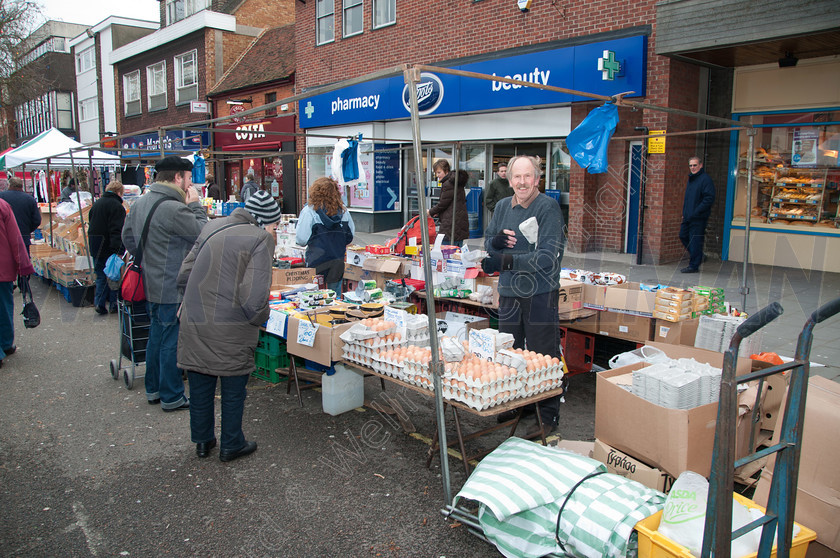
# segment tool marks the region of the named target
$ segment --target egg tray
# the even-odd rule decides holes
[[[358,322],[341,334],[340,338],[346,342],[351,342],[360,340],[371,339],[379,337],[381,338],[396,332],[396,327],[393,326],[381,331],[375,331],[359,323]]]
[[[455,388],[450,385],[444,385],[442,389],[442,394],[445,399],[453,401],[457,401],[477,410],[482,411],[491,407],[506,403],[519,397],[519,394],[514,392],[504,392],[490,396],[476,393],[470,390],[466,390],[459,388]]]
[[[541,380],[527,383],[523,389],[523,397],[530,397],[562,386],[562,375],[556,376],[547,377]]]
[[[345,340],[345,346],[357,347],[381,350],[385,350],[403,346],[407,346],[405,340],[401,338],[398,340],[394,338],[389,340],[384,337],[377,337],[353,340],[349,341]]]

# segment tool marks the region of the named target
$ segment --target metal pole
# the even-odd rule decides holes
[[[645,208],[646,190],[647,170],[648,156],[647,141],[642,142],[641,172],[640,181],[639,210],[639,218],[637,238],[637,250],[636,265],[642,265],[643,259],[643,240],[644,228]],[[649,127],[635,127],[635,131],[644,131],[646,135],[649,135]]]
[[[83,210],[80,198],[80,186],[77,180],[76,189],[77,206],[79,207],[79,216],[81,231],[84,242],[85,254],[88,264],[93,264],[89,248],[87,231],[85,229]],[[69,153],[71,164],[73,179],[76,175],[76,169],[72,149]]]
[[[50,246],[54,248],[53,228],[53,224],[52,199],[52,187],[50,169],[50,160],[48,157],[46,161],[47,171],[47,193],[46,200],[48,207],[49,222],[50,230]]]
[[[89,174],[88,181],[91,194],[94,201],[96,199],[95,192],[95,186],[93,178],[92,150],[93,149],[88,149],[88,162]],[[102,186],[100,183],[100,189]]]
[[[748,141],[747,166],[747,188],[745,204],[745,224],[744,253],[742,275],[742,285],[739,292],[742,296],[742,310],[747,311],[747,296],[749,293],[749,288],[747,285],[747,277],[750,245],[751,203],[753,180],[754,152],[754,140],[757,130],[754,128],[747,129]]]
[[[453,190],[452,215],[450,244],[455,244],[456,217],[457,203],[457,189],[459,186],[459,158],[460,154],[459,152],[460,142],[455,142],[453,146],[454,169]]]
[[[421,174],[423,170],[417,92],[416,87],[420,80],[420,70],[416,68],[405,68],[403,76],[408,86],[411,114],[420,219],[423,251],[422,255],[426,287],[425,288],[430,337],[431,359],[430,363],[433,380],[441,469],[444,498],[448,505],[452,501],[446,430],[441,376],[444,370],[444,363],[440,361],[438,345],[435,308],[433,293],[433,272],[431,268],[428,223],[425,196],[425,185],[421,181]]]

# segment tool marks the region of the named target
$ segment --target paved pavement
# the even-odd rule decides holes
[[[840,296],[840,274],[816,271],[806,271],[759,265],[748,265],[746,274],[749,293],[745,310],[750,314],[777,300],[784,307],[784,314],[760,331],[762,350],[775,352],[783,356],[793,357],[798,337],[808,316],[820,306]],[[703,264],[699,274],[682,274],[678,270],[686,265],[686,261],[660,265],[635,265],[635,255],[602,252],[576,253],[566,251],[562,264],[566,268],[626,274],[630,280],[646,283],[685,287],[701,284],[725,288],[725,299],[741,309],[743,297],[740,292],[743,281],[743,264],[738,262],[726,262],[710,260]],[[815,326],[810,361],[826,366],[812,366],[812,374],[840,381],[840,315]],[[378,233],[356,233],[356,242],[360,244],[383,243],[397,234],[397,230]],[[467,245],[479,247],[483,242],[479,239],[467,240]]]

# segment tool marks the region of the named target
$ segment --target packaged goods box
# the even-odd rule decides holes
[[[437,324],[438,336],[447,336],[454,337],[461,341],[467,340],[470,329],[484,329],[489,327],[489,319],[478,316],[448,311],[443,315],[443,319],[437,319]]]
[[[641,290],[641,284],[637,282],[628,282],[619,285],[615,285],[607,287],[604,299],[604,306],[606,310],[610,310],[651,317],[654,313],[656,294],[652,292]]]
[[[311,346],[302,344],[298,341],[301,327],[301,321],[307,318],[300,318],[289,316],[286,328],[287,338],[287,350],[289,354],[307,359],[328,367],[334,362],[341,360],[343,353],[344,342],[338,337],[354,323],[348,323],[330,327],[319,324]],[[328,312],[328,307],[315,313]]]
[[[802,436],[798,483],[796,497],[795,520],[817,532],[819,542],[835,552],[840,552],[840,469],[836,466],[840,457],[840,447],[837,443],[837,434],[840,430],[840,384],[822,377],[814,376],[809,381],[804,413],[804,427]],[[771,481],[773,477],[774,457],[771,457],[761,476],[753,499],[760,505],[766,505]],[[771,443],[779,443],[781,429],[777,429]]]
[[[632,371],[647,365],[639,363],[598,373],[596,380],[596,404],[595,435],[597,439],[621,451],[634,456],[676,477],[687,469],[707,477],[710,473],[718,404],[714,403],[686,410],[670,409],[651,403],[625,389],[620,384],[630,385],[632,381]],[[691,358],[720,368],[723,363],[723,354],[691,347],[652,342],[651,345],[663,351],[671,358]],[[749,413],[739,421],[739,440],[749,439]],[[736,371],[739,375],[751,371],[750,359],[738,359]],[[736,458],[746,455],[744,444],[740,443]],[[742,401],[750,397],[746,394]]]
[[[596,460],[606,465],[609,473],[619,475],[638,482],[645,486],[665,493],[669,492],[675,478],[662,470],[652,467],[633,457],[607,444],[600,440],[596,439],[593,450],[592,457]]]
[[[581,332],[599,334],[599,317],[602,312],[588,309],[583,309],[579,311],[582,314],[565,319],[561,315],[560,324],[561,327],[567,327]]]
[[[315,273],[315,268],[302,268],[280,269],[274,268],[272,271],[272,283],[271,288],[275,289],[280,286],[287,285],[297,285],[311,283],[314,281]]]
[[[561,314],[578,310],[583,307],[583,284],[576,281],[561,279],[559,291],[559,308],[558,312]]]

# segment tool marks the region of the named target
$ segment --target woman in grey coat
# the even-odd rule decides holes
[[[238,207],[229,217],[215,220],[205,226],[192,249],[183,262],[178,278],[178,286],[185,289],[181,310],[177,357],[178,366],[189,372],[191,440],[196,444],[197,457],[207,457],[216,443],[214,428],[214,400],[217,378],[221,378],[221,444],[219,456],[221,461],[229,461],[253,453],[257,446],[255,442],[246,440],[242,430],[242,418],[248,378],[254,367],[254,352],[258,342],[259,326],[266,322],[269,314],[268,303],[275,243],[275,229],[281,215],[280,209],[268,192],[260,191],[249,198],[244,209]]]

